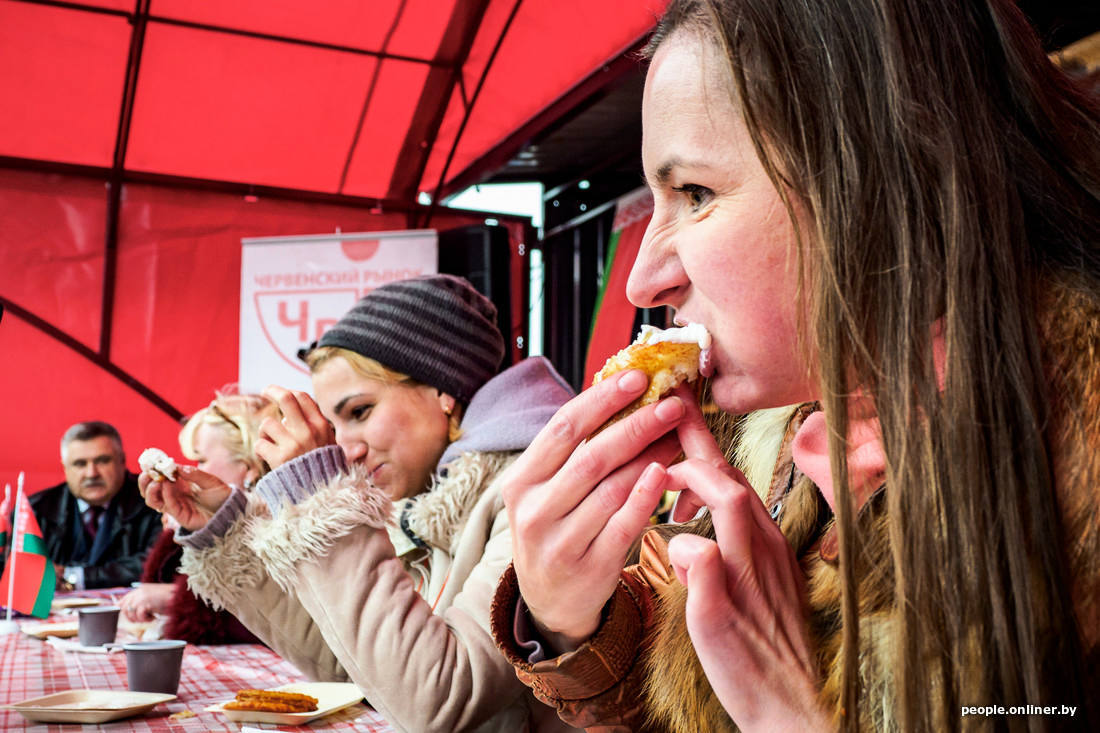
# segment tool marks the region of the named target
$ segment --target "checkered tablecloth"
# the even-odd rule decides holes
[[[81,730],[131,731],[137,733],[163,731],[239,731],[240,725],[217,713],[204,711],[207,706],[233,698],[237,690],[248,688],[268,688],[306,680],[296,668],[262,645],[239,644],[216,646],[186,646],[177,700],[159,706],[146,715],[97,725],[84,725]],[[97,654],[57,650],[45,642],[22,633],[0,635],[0,706],[72,689],[98,689],[127,690],[125,653]],[[382,733],[393,730],[377,712],[360,704],[302,726],[279,726],[249,723],[252,727],[284,730],[351,731]],[[16,711],[0,710],[0,730],[23,730],[39,732],[77,730],[73,725],[30,723]],[[195,713],[195,717],[171,718],[171,714],[185,710]]]

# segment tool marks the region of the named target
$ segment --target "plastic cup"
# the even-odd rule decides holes
[[[100,646],[114,641],[116,636],[120,610],[118,606],[99,606],[78,609],[78,636],[81,646]]]
[[[158,640],[156,641],[123,643],[122,647],[126,654],[128,687],[130,691],[152,692],[176,694],[179,685],[182,661],[186,640]]]

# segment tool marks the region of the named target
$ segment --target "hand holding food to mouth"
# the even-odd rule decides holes
[[[684,416],[684,397],[674,396],[659,400],[659,394],[641,408],[627,409],[642,397],[653,380],[643,371],[632,367],[631,359],[620,359],[615,366],[625,371],[604,371],[591,387],[562,407],[502,478],[513,535],[514,565],[524,600],[543,639],[559,653],[576,648],[596,631],[603,606],[613,593],[630,547],[646,526],[662,494],[665,481],[652,470],[645,471],[651,463],[668,465],[682,450],[671,432]],[[697,365],[698,349],[688,357],[689,370]]]
[[[254,447],[255,453],[273,469],[293,459],[320,447],[335,443],[335,433],[329,421],[322,415],[319,407],[309,394],[273,385],[265,389],[263,394],[277,403],[281,412],[281,418],[268,417],[260,424],[259,437]]]
[[[143,470],[138,479],[139,489],[147,504],[155,510],[168,514],[177,520],[181,526],[190,531],[201,529],[230,495],[232,488],[213,475],[190,466],[175,466],[176,479],[170,480],[157,470]]]

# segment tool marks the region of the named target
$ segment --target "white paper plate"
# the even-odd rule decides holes
[[[82,597],[66,597],[62,598],[56,598],[51,601],[51,610],[56,611],[63,609],[86,607],[101,605],[104,601],[98,598]]]
[[[71,690],[10,704],[4,707],[17,711],[29,721],[40,722],[101,723],[145,713],[160,703],[174,700],[177,696],[169,694],[108,690]]]
[[[55,636],[64,638],[76,636],[78,633],[78,621],[74,619],[73,621],[57,622],[25,623],[20,628],[22,632],[40,639],[44,639],[49,636]]]
[[[309,695],[318,699],[317,710],[301,713],[283,713],[256,711],[228,710],[222,708],[224,704],[232,701],[232,699],[207,707],[206,711],[223,714],[230,720],[238,722],[252,722],[293,725],[301,725],[356,704],[363,699],[363,693],[352,683],[319,683],[296,683],[270,688],[278,691],[299,693]]]

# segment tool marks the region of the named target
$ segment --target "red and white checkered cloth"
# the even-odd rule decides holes
[[[240,644],[219,646],[186,646],[177,700],[159,706],[146,715],[82,728],[141,733],[165,731],[238,731],[241,727],[217,712],[205,712],[205,707],[233,698],[238,690],[270,688],[306,680],[294,666],[264,646]],[[22,633],[13,633],[0,638],[0,706],[73,689],[107,689],[123,691],[127,689],[125,653],[95,654],[59,651],[45,642]],[[249,723],[253,727],[283,730],[354,731],[365,733],[385,733],[393,730],[378,713],[361,703],[304,726],[272,725]],[[72,725],[31,723],[14,710],[0,710],[0,730],[23,729],[30,731],[72,731]],[[195,713],[195,717],[171,718],[171,714],[185,710]]]

